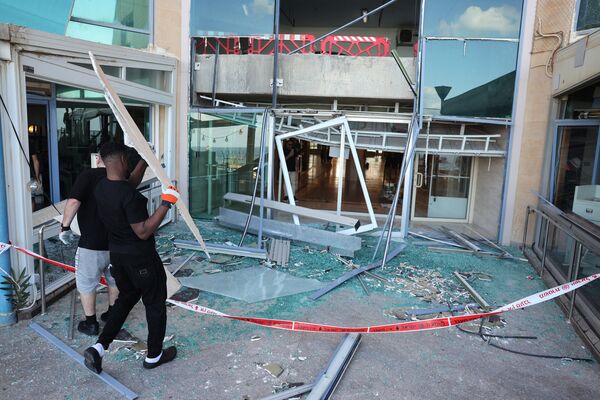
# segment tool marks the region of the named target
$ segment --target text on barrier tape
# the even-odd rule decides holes
[[[430,330],[445,328],[467,322],[542,303],[575,290],[599,278],[599,273],[551,288],[539,292],[498,308],[490,312],[438,318],[423,320],[363,327],[348,327],[311,323],[298,321],[248,317],[229,315],[210,308],[195,304],[168,299],[167,302],[187,310],[206,315],[211,315],[277,329],[308,332],[364,333],[407,332]],[[12,245],[14,249],[30,256],[72,272],[76,271],[75,267],[49,259],[31,251]],[[12,246],[0,242],[0,254]]]

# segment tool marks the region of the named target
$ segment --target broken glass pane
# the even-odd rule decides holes
[[[300,278],[264,267],[251,267],[244,269],[211,275],[203,275],[183,278],[179,278],[182,285],[225,296],[230,297],[250,303],[316,290],[322,287],[323,283],[313,279]]]

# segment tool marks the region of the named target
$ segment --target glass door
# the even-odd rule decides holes
[[[466,221],[468,217],[473,166],[472,157],[453,155],[430,155],[426,158],[424,154],[417,154],[414,181],[412,214],[414,219],[436,219]]]

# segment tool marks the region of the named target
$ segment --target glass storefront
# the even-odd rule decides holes
[[[63,35],[69,16],[69,12],[73,2],[72,0],[21,0],[17,1],[13,0],[0,0],[0,23],[14,24],[56,34]]]
[[[557,147],[555,179],[554,204],[562,210],[567,211],[574,211],[577,205],[576,192],[580,195],[582,190],[587,190],[590,185],[596,185],[600,184],[598,176],[599,160],[598,154],[599,148],[598,136],[599,130],[598,124],[589,126],[559,126]]]
[[[63,199],[67,197],[77,176],[82,169],[91,167],[91,153],[97,153],[102,144],[113,140],[119,142],[123,142],[123,133],[109,106],[101,104],[71,103],[59,101],[57,104],[58,152],[60,198]],[[139,128],[148,140],[150,129],[150,111],[148,107],[136,106],[126,106],[129,112]]]
[[[459,0],[452,2],[440,0],[425,0],[423,31],[424,39],[421,96],[424,115],[464,117],[497,118],[510,119],[512,112],[522,8],[523,0]]]
[[[242,113],[232,114],[202,113],[192,112],[190,116],[189,153],[189,177],[190,211],[194,217],[209,217],[214,215],[223,204],[223,196],[229,192],[245,194],[252,194],[259,158],[263,115],[262,113]]]

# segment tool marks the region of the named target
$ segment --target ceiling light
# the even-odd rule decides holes
[[[364,8],[361,10],[363,17],[362,19],[363,23],[367,23],[368,22],[368,18],[367,13],[368,15],[368,9]]]

